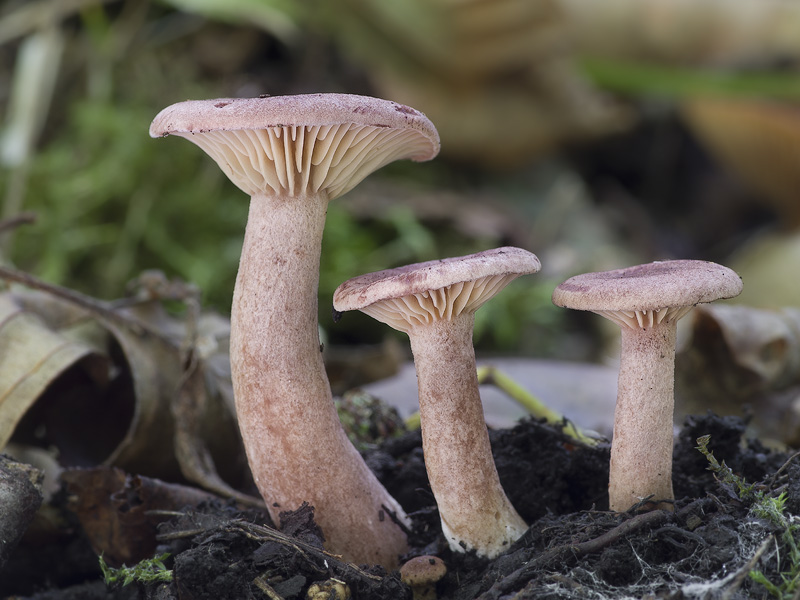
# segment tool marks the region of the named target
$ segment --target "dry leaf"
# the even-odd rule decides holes
[[[73,339],[59,331],[48,328],[39,317],[22,308],[8,292],[0,295],[0,448],[5,447],[24,415],[42,394],[51,387],[73,367],[80,369],[101,387],[105,382],[97,375],[105,370],[102,366],[103,359],[90,345]]]
[[[752,425],[759,437],[790,443],[800,439],[800,400],[800,309],[766,310],[732,304],[719,303],[696,308],[691,326],[691,340],[676,356],[676,402],[678,415],[705,413],[708,409],[722,415],[752,413]]]
[[[62,464],[75,466],[114,465],[131,472],[171,479],[184,477],[218,492],[257,504],[261,501],[238,493],[227,481],[242,488],[249,485],[250,477],[235,419],[227,354],[228,322],[215,314],[203,315],[181,320],[166,313],[154,288],[137,292],[137,298],[115,306],[40,282],[26,274],[8,272],[5,276],[35,287],[37,291],[15,292],[15,298],[29,310],[45,316],[41,318],[69,339],[78,341],[106,358],[103,370],[109,380],[105,390],[90,390],[72,380],[53,398],[29,398],[27,425],[20,441],[25,444],[27,432],[46,430],[47,438],[38,442],[57,446]],[[194,365],[195,371],[186,371],[188,363]],[[166,285],[161,291],[176,289]],[[152,273],[146,279],[152,283]]]

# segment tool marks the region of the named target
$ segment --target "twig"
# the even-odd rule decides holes
[[[26,287],[42,291],[75,305],[108,321],[121,325],[133,333],[140,336],[147,334],[155,336],[171,346],[175,346],[175,342],[155,331],[149,328],[136,318],[114,310],[106,303],[102,301],[68,288],[44,281],[26,272],[6,266],[0,266],[0,278],[18,283]]]
[[[258,576],[253,580],[253,584],[257,587],[271,600],[284,600],[284,598],[277,593],[266,581],[263,576]]]
[[[708,496],[707,496],[693,500],[691,503],[676,511],[675,515],[679,521],[684,521],[694,514],[701,513],[701,514],[709,507],[714,504],[714,499]]]
[[[13,230],[23,225],[36,223],[37,215],[32,212],[24,212],[12,217],[0,221],[0,234],[10,230]]]
[[[657,510],[634,516],[596,538],[576,544],[562,544],[542,553],[522,567],[496,583],[488,590],[479,596],[477,600],[497,600],[505,594],[519,588],[533,577],[537,571],[548,568],[556,564],[567,564],[583,556],[597,552],[642,529],[660,525],[671,517],[671,513],[661,510]]]
[[[773,486],[777,481],[779,477],[786,468],[790,465],[792,461],[800,455],[800,450],[791,455],[774,474],[770,477],[769,482],[766,487],[771,490]]]
[[[409,537],[412,533],[410,528],[398,518],[396,511],[389,508],[384,504],[382,504],[381,507],[385,514],[389,516],[390,520],[396,525]]]

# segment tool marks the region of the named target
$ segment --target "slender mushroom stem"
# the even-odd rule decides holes
[[[328,201],[326,192],[290,198],[260,193],[252,197],[232,306],[231,329],[231,361],[233,385],[241,431],[256,484],[269,505],[274,521],[282,510],[294,510],[305,500],[315,507],[317,520],[327,539],[336,541],[329,550],[360,561],[393,566],[407,546],[404,532],[385,514],[382,505],[401,516],[405,514],[362,461],[339,424],[321,354],[317,321],[317,292],[322,233]],[[321,484],[315,488],[307,483],[318,476]],[[310,486],[317,493],[309,497]]]
[[[671,510],[673,504],[659,501],[673,499],[672,476],[674,391],[674,369],[677,319],[666,319],[651,327],[641,327],[621,323],[621,346],[617,401],[615,409],[613,439],[610,463],[609,503],[611,510],[625,511],[645,497],[652,495],[654,507]]]
[[[472,338],[475,311],[520,275],[538,272],[541,263],[534,254],[520,248],[504,247],[465,256],[425,262],[363,275],[342,283],[334,293],[334,309],[339,310],[359,310],[409,335],[418,378],[421,425],[425,460],[432,490],[438,505],[443,531],[451,549],[457,551],[474,550],[477,555],[494,558],[525,533],[527,526],[510,503],[502,489],[494,463],[480,397]]]
[[[421,425],[425,461],[430,483],[440,512],[442,529],[452,548],[462,550],[479,549],[482,554],[491,558],[498,555],[527,530],[527,525],[512,506],[502,489],[493,459],[481,401],[479,394],[472,335],[475,313],[465,312],[449,320],[435,321],[408,330],[418,378]]]
[[[695,260],[660,261],[614,270],[573,276],[557,286],[553,293],[553,301],[557,306],[594,312],[618,324],[621,329],[621,360],[611,453],[609,491],[610,509],[624,512],[648,496],[646,507],[672,509],[671,467],[673,444],[674,368],[677,321],[699,304],[736,296],[742,291],[742,281],[734,271],[712,262]]]
[[[209,154],[234,184],[251,197],[251,209],[236,286],[232,319],[231,358],[238,419],[254,476],[274,518],[306,501],[313,504],[329,550],[355,561],[393,567],[408,546],[401,526],[408,521],[401,508],[387,493],[346,438],[337,417],[320,352],[317,325],[318,270],[327,201],[347,192],[373,171],[397,159],[430,160],[439,152],[439,139],[432,122],[413,108],[371,97],[342,94],[313,94],[179,102],[160,111],[149,128],[152,137],[178,135],[192,141]]]

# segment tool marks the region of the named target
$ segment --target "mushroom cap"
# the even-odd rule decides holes
[[[342,283],[334,292],[333,303],[335,311],[361,310],[401,331],[407,331],[410,326],[452,318],[461,314],[475,311],[520,275],[534,273],[541,269],[537,256],[521,248],[503,247],[464,256],[424,262],[362,275]]]
[[[660,262],[654,262],[611,271],[590,273],[574,276],[557,286],[552,295],[553,304],[566,308],[599,312],[649,312],[688,307],[738,295],[742,289],[742,280],[733,270],[712,262],[696,260],[671,260]]]
[[[251,196],[257,193],[297,193],[326,191],[331,199],[348,191],[373,171],[395,160],[404,159],[423,161],[432,159],[439,151],[439,135],[430,120],[417,110],[388,100],[348,94],[308,94],[291,96],[275,96],[184,101],[167,107],[156,116],[150,127],[151,137],[175,135],[187,138],[205,150],[236,185]]]
[[[439,557],[426,555],[410,558],[400,569],[401,581],[411,587],[432,585],[439,581],[446,575],[447,571],[446,565]]]

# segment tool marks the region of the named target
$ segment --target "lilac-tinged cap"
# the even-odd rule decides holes
[[[438,133],[428,118],[417,110],[388,100],[348,94],[309,94],[302,95],[184,101],[167,107],[156,116],[150,127],[151,137],[175,135],[187,138],[205,150],[236,185],[250,195],[261,193],[300,194],[325,190],[331,198],[345,193],[373,171],[395,160],[408,159],[419,161],[431,160],[438,152],[440,145]]]
[[[648,314],[649,324],[654,320],[658,323],[665,318],[678,319],[695,305],[737,296],[742,290],[742,280],[733,270],[712,262],[696,260],[672,260],[660,262],[654,262],[616,270],[583,274],[569,278],[554,289],[552,299],[554,304],[566,308],[596,312],[626,324],[644,326],[641,315]]]
[[[333,302],[335,311],[360,310],[401,331],[406,331],[412,326],[440,320],[448,320],[463,313],[475,311],[520,275],[535,273],[541,268],[537,256],[521,248],[503,247],[470,255],[414,264],[367,274],[349,280],[341,284],[334,293]]]

